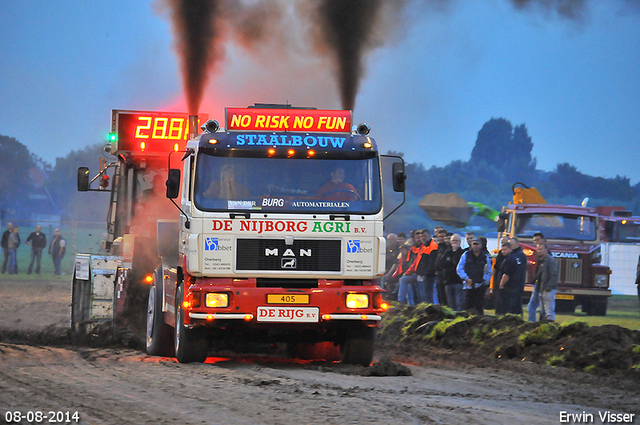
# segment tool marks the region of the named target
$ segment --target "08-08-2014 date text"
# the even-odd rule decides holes
[[[60,424],[69,423],[78,423],[80,420],[80,414],[76,411],[49,411],[45,410],[21,411],[17,411],[7,410],[2,416],[4,423],[10,424],[21,423],[26,423],[30,424],[34,423],[56,423]]]

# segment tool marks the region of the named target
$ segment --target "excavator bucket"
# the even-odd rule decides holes
[[[454,193],[440,194],[442,193],[432,193],[425,196],[418,204],[423,209],[430,219],[448,225],[459,228],[465,227],[474,212],[474,208],[469,205],[466,200]]]

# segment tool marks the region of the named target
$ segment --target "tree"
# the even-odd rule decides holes
[[[475,166],[486,164],[490,166],[499,168],[506,179],[510,181],[526,180],[535,170],[536,162],[531,155],[533,144],[524,124],[515,127],[507,120],[503,118],[496,119],[492,118],[490,121],[486,122],[478,133],[476,143],[471,154],[471,164]]]
[[[27,147],[14,138],[0,135],[0,209],[19,209],[33,189],[33,185],[29,176],[29,169],[35,165],[32,157]]]
[[[97,193],[93,192],[81,193],[77,192],[77,168],[83,166],[87,166],[92,170],[92,174],[97,174],[99,159],[105,155],[101,144],[94,144],[77,151],[73,151],[63,158],[56,158],[56,164],[50,173],[46,186],[56,203],[60,207],[65,218],[83,221],[102,221],[106,215],[109,200],[109,196],[105,193]],[[114,161],[115,157],[109,157],[108,162]]]

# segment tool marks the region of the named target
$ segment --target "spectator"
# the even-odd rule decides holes
[[[533,242],[536,246],[541,243],[546,243],[546,239],[543,234],[544,233],[539,232],[535,232],[533,236]]]
[[[501,266],[500,292],[499,292],[501,308],[503,313],[518,314],[518,304],[521,304],[520,289],[525,279],[525,267],[522,266],[520,257],[515,253],[512,247],[512,240],[502,244],[502,254],[506,257]]]
[[[528,264],[527,258],[522,249],[520,245],[518,237],[514,237],[510,239],[510,244],[514,254],[519,258],[518,267],[520,268],[519,272],[522,274],[522,279],[520,283],[519,294],[519,299],[516,305],[517,314],[523,315],[522,301],[524,293],[525,284],[526,276],[527,262]]]
[[[434,303],[435,264],[435,256],[437,252],[437,246],[430,235],[429,229],[423,229],[420,234],[422,246],[422,250],[420,254],[420,258],[417,265],[417,273],[420,277],[418,281],[418,285],[420,293],[420,302]]]
[[[14,226],[11,233],[9,234],[8,239],[7,245],[9,253],[9,274],[18,274],[17,257],[17,250],[21,242],[20,239],[18,226]]]
[[[407,237],[405,233],[403,232],[399,232],[397,235],[397,239],[399,246],[400,246],[404,245],[407,240]]]
[[[54,235],[49,246],[49,253],[52,257],[55,269],[55,274],[60,276],[61,272],[61,261],[64,256],[66,247],[66,241],[61,235],[60,229],[55,229]]]
[[[539,294],[536,286],[534,285],[533,291],[527,307],[528,309],[528,321],[534,322],[537,320],[536,313],[540,305]],[[538,232],[533,234],[533,241],[536,246],[541,243],[546,243],[546,240],[544,236],[541,232]]]
[[[408,269],[411,264],[410,255],[412,246],[407,242],[400,247],[401,252],[398,266],[393,276],[399,280],[398,289],[398,301],[406,304],[415,305],[413,288],[406,280],[403,282],[403,278],[407,269]]]
[[[30,263],[28,269],[28,274],[31,274],[33,268],[34,260],[36,260],[36,274],[40,274],[41,264],[42,250],[47,247],[46,235],[41,232],[41,225],[37,225],[36,230],[29,235],[26,241],[26,244],[31,246],[31,252]]]
[[[438,266],[440,258],[445,255],[446,251],[449,249],[450,245],[447,244],[446,239],[446,230],[442,228],[437,230],[436,236],[437,250],[435,254],[436,256],[435,260],[436,286],[436,291],[439,305],[449,305],[447,301],[446,291],[445,289],[442,271]]]
[[[414,242],[409,253],[408,260],[409,267],[406,270],[400,280],[400,286],[398,298],[399,302],[405,302],[411,305],[415,305],[416,301],[421,303],[421,293],[420,288],[423,283],[423,278],[417,272],[417,268],[423,253],[422,245],[421,230],[411,230],[411,237]],[[413,290],[409,292],[408,288],[412,288]],[[410,293],[412,297],[408,297]]]
[[[475,235],[474,232],[468,232],[465,234],[465,238],[467,243],[467,248],[465,248],[465,251],[468,251],[471,247],[472,243],[475,239]]]
[[[395,282],[391,278],[397,266],[398,260],[398,256],[400,252],[400,247],[398,243],[397,236],[393,233],[389,233],[387,237],[385,261],[385,273],[380,280],[383,287],[389,294],[392,293],[395,286]]]
[[[535,287],[538,291],[539,295],[541,315],[540,313],[540,320],[555,320],[555,298],[558,282],[558,266],[554,257],[548,254],[548,247],[546,243],[541,243],[537,245],[538,263],[535,276]]]
[[[410,233],[410,237],[409,242],[412,246],[416,245],[416,236],[417,230],[411,230]]]
[[[482,245],[480,239],[474,239],[471,244],[471,248],[462,254],[456,270],[458,274],[463,281],[463,289],[465,293],[463,310],[475,309],[477,314],[484,315],[484,295],[492,274],[491,267],[491,259],[482,249]]]
[[[9,256],[10,258],[8,247],[8,240],[9,236],[12,232],[13,226],[10,221],[7,225],[7,229],[3,233],[1,241],[1,246],[3,253],[4,260],[2,266],[2,275],[7,271],[7,267],[9,262]]]
[[[502,249],[498,253],[496,259],[493,270],[492,291],[494,296],[495,306],[495,315],[504,315],[505,313],[501,305],[500,300],[500,290],[499,286],[502,275],[501,266],[506,257]],[[504,236],[501,240],[501,247],[510,240],[508,236]]]
[[[455,270],[463,253],[461,246],[461,239],[460,235],[454,234],[450,237],[451,247],[446,250],[445,254],[438,258],[438,265],[441,269],[449,307],[456,311],[461,311],[463,307],[464,297],[463,285],[462,280]]]

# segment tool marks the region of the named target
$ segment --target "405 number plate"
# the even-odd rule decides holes
[[[267,294],[267,304],[296,304],[300,305],[309,304],[310,300],[309,294]]]

